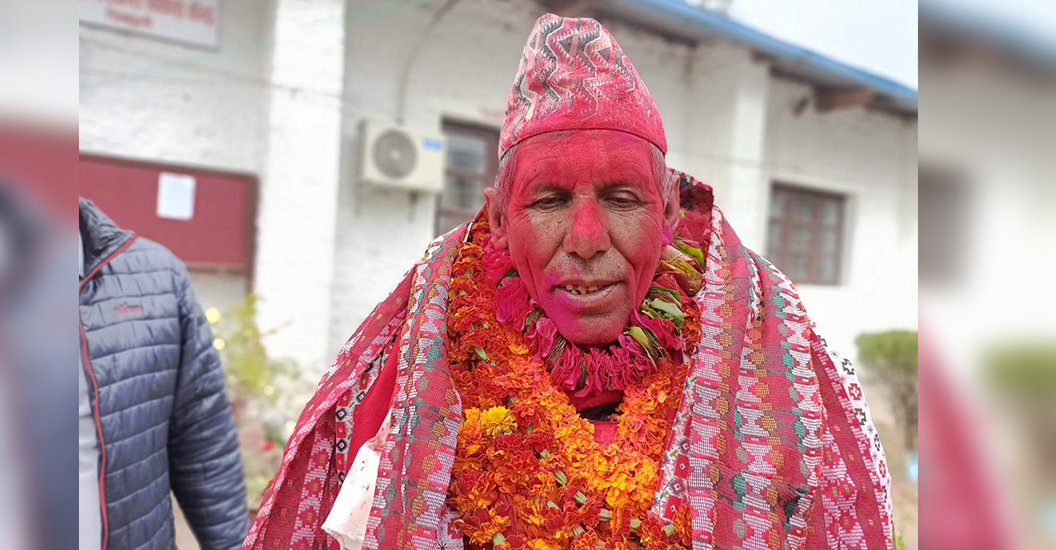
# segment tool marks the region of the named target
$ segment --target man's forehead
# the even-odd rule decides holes
[[[648,163],[637,163],[621,158],[605,164],[593,163],[581,158],[565,158],[555,159],[551,157],[552,163],[538,158],[523,170],[517,170],[513,179],[514,190],[535,193],[549,190],[570,189],[586,185],[598,189],[612,189],[622,187],[637,187],[648,188],[653,187],[653,172]]]
[[[649,174],[652,168],[653,146],[641,138],[621,132],[608,130],[595,130],[591,131],[559,132],[537,136],[520,144],[512,153],[517,157],[515,162],[517,179],[537,180],[541,177],[555,179],[580,179],[587,177],[609,181]]]

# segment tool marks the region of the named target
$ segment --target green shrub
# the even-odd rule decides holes
[[[856,338],[859,362],[873,373],[889,388],[894,404],[894,412],[903,432],[906,449],[917,449],[918,401],[917,391],[918,347],[918,335],[916,331],[895,330],[876,333],[863,333]]]
[[[998,394],[1015,398],[1017,400],[1052,402],[1056,397],[1056,345],[1039,341],[1007,342],[990,350],[986,355],[984,361],[984,372],[990,387]]]
[[[1018,423],[1028,431],[1028,440],[1036,455],[1045,463],[1056,461],[1056,344],[1039,340],[1023,340],[1009,342],[993,348],[984,356],[984,374],[988,387],[1018,419]]]

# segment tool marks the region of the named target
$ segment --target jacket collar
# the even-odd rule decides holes
[[[134,232],[121,229],[89,200],[79,197],[79,229],[82,241],[84,258],[82,275],[92,273],[98,265],[135,236]]]

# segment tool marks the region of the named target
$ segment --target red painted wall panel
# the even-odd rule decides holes
[[[13,187],[19,193],[28,195],[30,200],[46,208],[51,219],[74,228],[76,217],[73,199],[77,179],[78,139],[76,127],[68,128],[0,120],[0,185]]]
[[[81,154],[79,164],[80,194],[95,203],[120,226],[165,245],[191,268],[220,268],[249,273],[252,263],[256,190],[256,181],[252,176],[87,155]],[[189,221],[157,217],[157,199],[159,176],[164,172],[193,176],[196,180],[193,215]]]

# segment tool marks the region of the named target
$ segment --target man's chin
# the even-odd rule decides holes
[[[626,327],[626,318],[620,319],[617,315],[601,317],[590,317],[569,323],[555,322],[558,331],[565,339],[574,344],[584,346],[603,346],[615,342]]]

